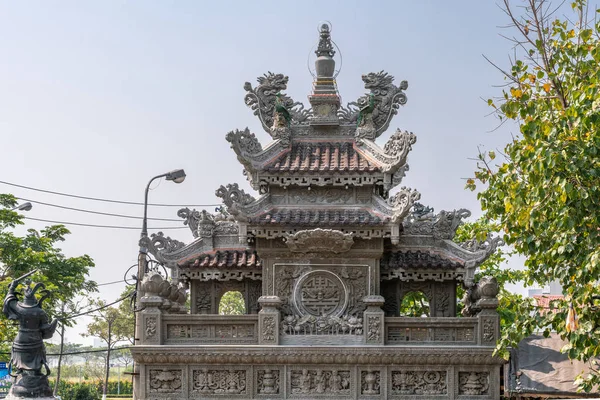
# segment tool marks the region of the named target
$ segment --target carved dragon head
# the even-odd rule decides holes
[[[286,89],[289,77],[282,74],[275,74],[269,71],[269,72],[260,77],[257,78],[257,80],[262,89],[266,91],[266,90],[273,91],[273,95],[281,91]]]
[[[365,89],[371,89],[369,90],[385,88],[391,86],[394,79],[394,77],[390,75],[382,70],[382,71],[375,73],[372,72],[365,75],[362,75],[362,79],[365,84]]]

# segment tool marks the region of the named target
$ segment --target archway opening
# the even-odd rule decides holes
[[[244,298],[241,292],[237,291],[229,291],[222,295],[219,305],[218,312],[221,315],[241,315],[246,314],[246,307],[245,303]]]
[[[410,291],[403,296],[399,311],[399,315],[405,317],[430,317],[430,307],[428,299],[422,291]]]

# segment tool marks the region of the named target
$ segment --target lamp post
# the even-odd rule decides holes
[[[182,183],[185,179],[186,175],[183,169],[179,169],[170,172],[155,176],[148,183],[145,190],[144,205],[144,211],[141,235],[140,238],[140,245],[139,249],[138,262],[137,283],[136,288],[138,294],[137,298],[138,304],[140,297],[140,284],[146,272],[147,266],[147,262],[146,258],[147,254],[147,249],[144,242],[141,240],[148,237],[147,224],[147,219],[148,197],[151,184],[155,180],[163,177],[167,180],[177,183]]]
[[[160,178],[164,178],[169,181],[177,183],[182,183],[185,179],[186,175],[183,169],[178,169],[153,177],[147,184],[145,191],[144,202],[144,212],[139,246],[138,263],[138,268],[136,280],[136,311],[140,309],[141,304],[140,300],[143,294],[141,291],[141,282],[147,270],[147,249],[144,239],[148,237],[147,224],[147,218],[148,198],[150,187],[153,181]],[[134,322],[134,345],[136,345],[142,336],[141,319],[139,312],[136,312]],[[140,378],[139,369],[135,363],[133,372],[134,380],[134,400],[139,392],[140,386]]]

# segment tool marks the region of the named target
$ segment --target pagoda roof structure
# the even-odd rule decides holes
[[[289,78],[283,74],[269,72],[257,78],[257,86],[245,82],[245,103],[259,119],[262,127],[273,139],[264,146],[248,128],[231,131],[225,137],[244,168],[244,174],[258,196],[249,195],[235,183],[222,186],[215,191],[225,207],[215,215],[202,211],[183,209],[178,214],[190,228],[196,239],[188,246],[159,234],[147,240],[149,248],[159,259],[186,272],[205,269],[260,271],[262,266],[260,254],[254,245],[258,239],[273,239],[285,241],[302,231],[324,229],[351,235],[353,242],[381,238],[391,241],[380,250],[382,279],[392,279],[404,270],[450,270],[459,271],[451,276],[472,284],[475,270],[502,242],[498,237],[456,245],[452,240],[462,220],[470,215],[469,210],[442,211],[436,215],[431,208],[418,203],[421,195],[418,191],[404,187],[397,189],[409,168],[407,158],[417,138],[414,133],[397,129],[381,147],[376,141],[388,128],[393,118],[407,101],[407,82],[394,83],[395,78],[383,70],[361,76],[367,93],[343,107],[338,92],[334,57],[336,53],[329,25],[321,26],[317,45],[313,88],[308,97],[310,108],[285,94]]]

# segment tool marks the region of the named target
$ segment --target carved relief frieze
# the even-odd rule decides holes
[[[373,342],[371,343],[380,343],[381,339],[382,329],[382,317],[378,315],[369,315],[367,318],[367,343]]]
[[[336,317],[332,316],[326,317],[307,316],[301,317],[294,315],[288,315],[283,318],[281,326],[281,332],[290,335],[363,335],[363,319],[359,317],[346,315],[342,317]]]
[[[360,371],[360,389],[362,395],[379,395],[381,392],[381,371],[366,370],[368,371]]]
[[[418,395],[422,396],[431,395],[444,395],[448,393],[447,384],[447,371],[441,370],[392,370],[390,380],[391,395]]]
[[[366,307],[362,300],[369,293],[368,282],[369,266],[342,266],[314,264],[310,265],[274,265],[275,294],[282,300],[281,311],[284,317],[290,316],[295,318],[291,318],[287,326],[301,325],[300,331],[304,332],[305,328],[313,325],[326,326],[323,330],[328,332],[340,330],[353,317],[362,319],[362,313]],[[335,318],[342,319],[338,322]]]
[[[314,204],[318,205],[341,204],[347,204],[352,202],[354,196],[352,190],[344,188],[318,188],[310,190],[302,189],[290,191],[289,196],[289,200],[291,204]]]
[[[149,377],[148,384],[150,393],[181,393],[183,385],[183,371],[179,369],[149,369],[148,373]]]
[[[303,253],[316,252],[325,252],[342,253],[348,251],[352,247],[353,241],[353,234],[349,233],[344,233],[338,230],[315,228],[317,229],[305,230],[299,231],[291,235],[287,235],[286,242],[290,251]]]
[[[256,270],[246,271],[248,270],[211,270],[189,269],[180,270],[180,277],[190,279],[206,282],[211,281],[238,281],[246,279],[253,280],[262,280],[262,271]]]
[[[496,321],[494,319],[484,318],[483,321],[483,328],[482,337],[484,342],[488,342],[488,343],[496,341],[495,340],[495,325]]]
[[[311,395],[331,395],[335,394],[342,395],[347,395],[351,394],[352,384],[352,376],[351,371],[347,370],[312,368],[303,368],[290,371],[290,386],[292,394]]]
[[[156,339],[157,329],[157,317],[151,316],[149,316],[145,318],[146,325],[145,330],[145,339],[148,340],[154,340]]]
[[[192,377],[192,393],[208,395],[207,394],[233,395],[248,394],[247,379],[247,369],[239,369],[235,368],[227,369],[219,369],[201,368],[203,369],[193,370]]]
[[[263,317],[262,322],[262,338],[263,342],[269,343],[270,342],[274,342],[276,338],[275,335],[277,334],[276,329],[276,322],[274,316],[269,315]]]
[[[458,373],[458,395],[489,395],[489,372],[478,372],[472,371],[468,372],[464,371]]]

